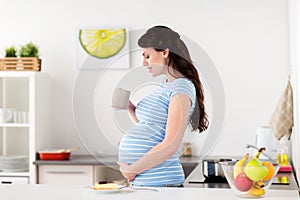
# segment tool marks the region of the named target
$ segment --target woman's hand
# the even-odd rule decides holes
[[[135,111],[136,106],[129,100],[128,103],[127,109],[133,111]]]
[[[117,163],[120,167],[119,166],[120,171],[125,178],[126,178],[128,182],[130,182],[134,180],[137,174],[132,172],[131,173],[129,169],[130,165],[127,163],[121,162],[117,162]]]
[[[133,121],[137,123],[139,121],[136,116],[135,112],[136,106],[129,100],[127,108],[130,115],[133,120]]]

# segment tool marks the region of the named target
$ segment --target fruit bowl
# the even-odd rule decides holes
[[[252,165],[248,165],[249,162],[241,166],[238,162],[240,161],[233,161],[231,162],[222,162],[221,165],[225,176],[227,180],[232,191],[239,197],[251,198],[256,198],[264,196],[269,189],[272,183],[272,180],[277,173],[279,168],[278,164],[271,164],[271,162],[265,161],[259,161],[263,166]]]

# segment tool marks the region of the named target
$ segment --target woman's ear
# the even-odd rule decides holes
[[[168,48],[166,49],[163,51],[162,50],[162,55],[164,58],[168,58],[169,54],[169,49]]]

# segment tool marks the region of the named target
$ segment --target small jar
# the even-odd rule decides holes
[[[188,157],[192,156],[192,152],[191,143],[190,142],[187,142],[183,143],[183,145],[182,156],[187,157]]]

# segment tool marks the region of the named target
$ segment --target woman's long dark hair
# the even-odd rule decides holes
[[[157,51],[163,51],[169,48],[169,61],[168,66],[171,67],[182,74],[186,78],[192,81],[195,87],[196,91],[196,102],[194,111],[191,117],[190,122],[192,126],[192,130],[199,130],[200,133],[207,129],[209,124],[207,115],[205,111],[204,100],[204,93],[202,85],[199,78],[198,72],[194,65],[192,61],[188,50],[184,42],[180,39],[180,35],[176,32],[165,26],[155,26],[147,30],[147,31],[138,41],[138,45],[143,48],[153,48]],[[168,69],[169,73],[171,71]]]

